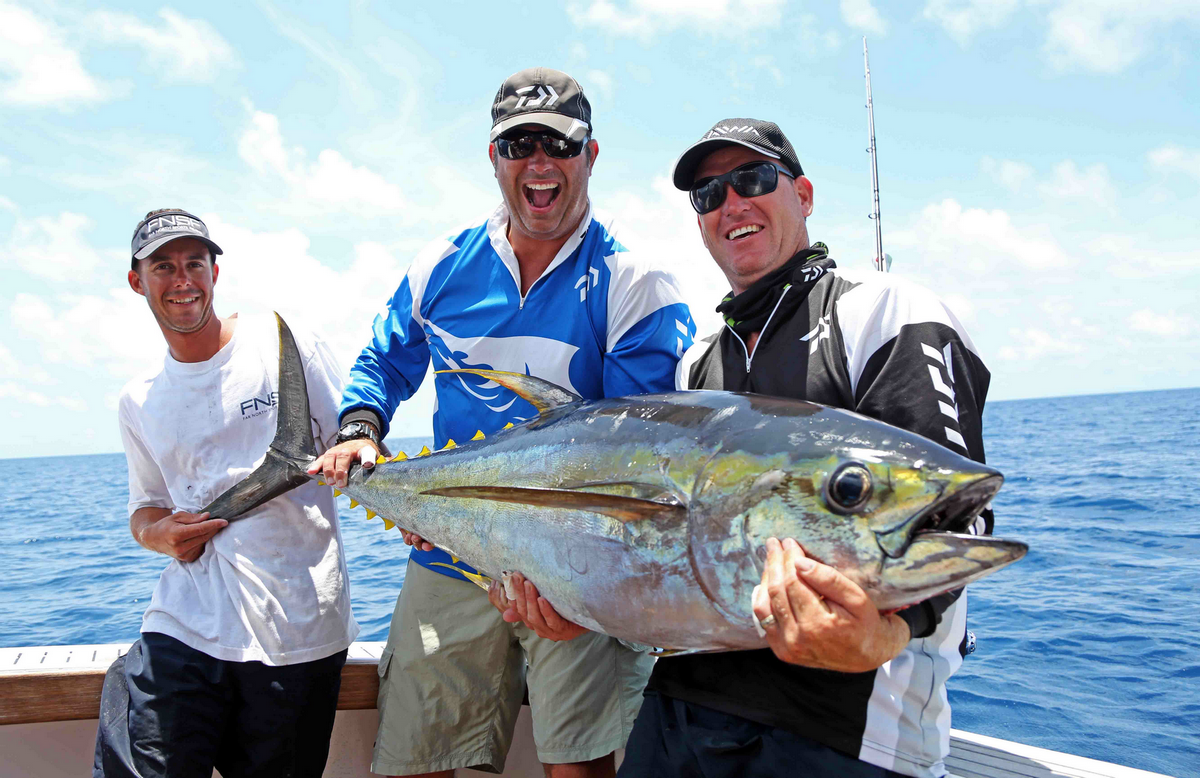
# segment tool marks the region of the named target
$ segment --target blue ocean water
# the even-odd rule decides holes
[[[1020,564],[970,587],[970,626],[978,638],[978,648],[951,682],[954,727],[1177,776],[1200,774],[1200,444],[1200,389],[993,403],[984,412],[988,458],[1008,479],[995,504],[997,533],[1027,541],[1032,550]],[[7,484],[0,492],[0,646],[132,641],[164,560],[138,547],[127,531],[125,457],[119,454],[3,461]],[[355,610],[365,640],[384,640],[408,554],[398,532],[385,532],[342,499],[342,518]],[[428,439],[398,441],[405,451],[417,451]]]

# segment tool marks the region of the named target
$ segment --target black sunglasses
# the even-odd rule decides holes
[[[704,178],[694,182],[690,190],[690,201],[697,214],[705,214],[721,206],[726,197],[726,182],[742,197],[755,197],[771,193],[777,188],[779,173],[795,179],[794,174],[776,163],[765,161],[758,161],[742,165],[722,175]]]
[[[519,131],[498,137],[495,142],[497,152],[506,159],[516,160],[525,158],[533,154],[539,141],[547,156],[559,159],[573,158],[581,154],[587,142],[587,137],[580,141],[573,141],[556,134],[545,132]]]

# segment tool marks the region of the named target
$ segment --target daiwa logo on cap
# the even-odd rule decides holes
[[[715,137],[719,137],[730,134],[747,134],[760,135],[757,129],[748,125],[742,126],[717,126],[710,130],[701,140],[706,140]]]
[[[521,96],[514,110],[522,110],[528,108],[550,108],[558,102],[559,94],[550,84],[536,86],[530,85],[515,90],[516,94]],[[530,92],[536,88],[537,92],[537,99],[531,99]]]

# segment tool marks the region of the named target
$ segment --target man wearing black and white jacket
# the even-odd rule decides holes
[[[727,323],[717,338],[697,342],[685,356],[681,373],[691,389],[712,388],[789,397],[848,409],[906,428],[983,462],[981,416],[990,376],[960,322],[933,293],[889,274],[838,269],[822,243],[811,243],[805,222],[813,210],[813,191],[787,138],[774,123],[738,118],[721,121],[680,156],[672,177],[677,188],[689,191],[704,243],[733,288],[718,308]],[[879,613],[858,586],[833,568],[807,558],[795,540],[769,541],[763,583],[753,607],[765,630],[770,649],[664,658],[657,663],[627,748],[621,776],[807,775],[834,776],[942,776],[949,747],[950,712],[944,685],[965,653],[966,596],[959,590],[893,613]],[[968,531],[991,532],[991,511],[986,511]]]

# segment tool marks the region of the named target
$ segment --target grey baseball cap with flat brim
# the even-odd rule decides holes
[[[705,157],[722,147],[739,145],[780,161],[797,177],[804,174],[792,145],[776,124],[748,118],[729,118],[717,123],[696,142],[687,148],[676,162],[672,175],[673,184],[679,190],[689,190],[695,179],[695,172]]]
[[[546,127],[573,141],[582,141],[592,133],[590,104],[578,82],[567,74],[548,68],[530,68],[511,75],[502,84],[495,97],[491,112],[493,123],[489,138],[491,142],[509,130],[526,125],[538,125]]]
[[[147,258],[160,248],[170,242],[182,238],[193,238],[199,240],[208,246],[213,255],[219,255],[223,253],[220,247],[209,236],[208,229],[201,219],[183,210],[170,210],[153,214],[138,224],[131,242],[132,259],[138,260]]]

